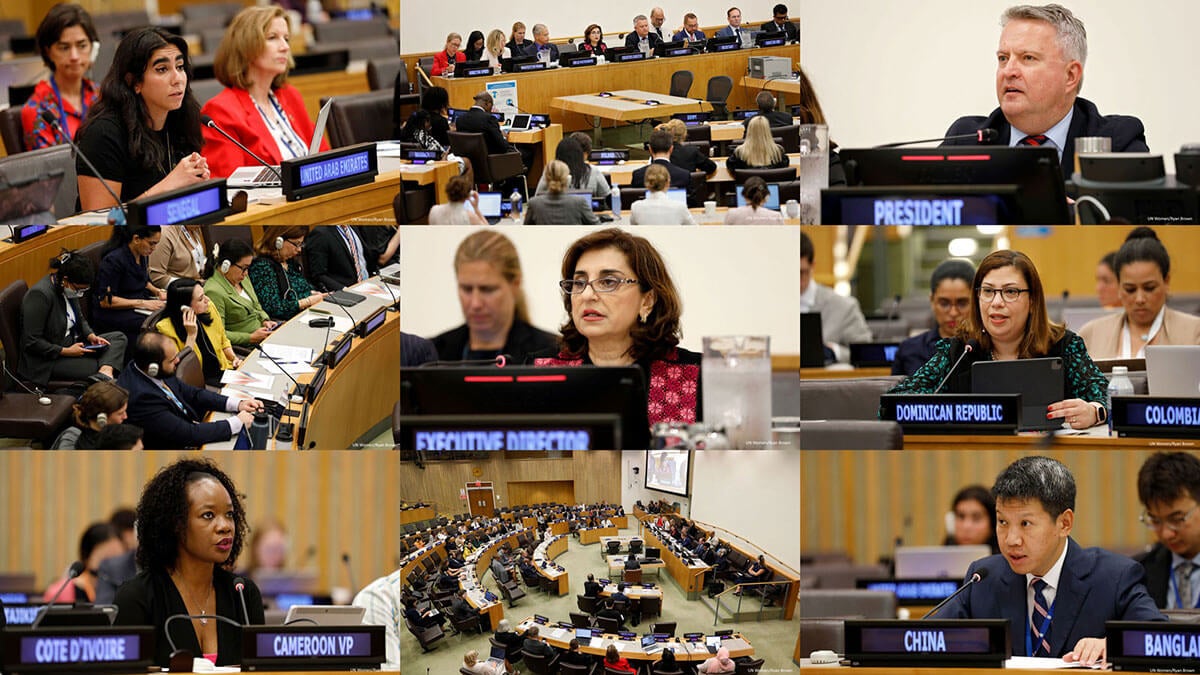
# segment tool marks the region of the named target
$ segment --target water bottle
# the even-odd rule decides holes
[[[252,449],[266,449],[269,429],[268,422],[268,416],[266,412],[256,412],[254,416],[249,432],[250,441]]]
[[[518,190],[515,187],[510,197],[511,211],[511,217],[515,220],[519,220],[521,212],[521,196]]]
[[[1107,401],[1109,436],[1113,435],[1112,400],[1114,396],[1130,396],[1134,395],[1134,388],[1132,383],[1128,377],[1128,368],[1125,366],[1114,366],[1112,370],[1112,375],[1107,390]]]
[[[621,218],[621,212],[622,208],[620,188],[615,186],[611,193],[611,198],[612,210],[615,222],[620,222]]]

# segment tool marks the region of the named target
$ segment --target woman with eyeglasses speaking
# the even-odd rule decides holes
[[[700,354],[679,348],[682,304],[662,257],[649,241],[614,227],[586,235],[571,245],[563,258],[561,287],[568,320],[562,325],[559,351],[554,357],[534,358],[535,366],[617,366],[638,365],[646,375],[648,420],[651,425],[660,422],[696,422],[701,418]]]
[[[941,391],[961,394],[972,391],[970,362],[1049,357],[1062,357],[1067,398],[1048,406],[1048,419],[1061,419],[1075,429],[1086,429],[1104,420],[1107,381],[1088,355],[1085,343],[1079,336],[1050,320],[1039,275],[1032,261],[1022,252],[1000,249],[986,256],[975,273],[971,296],[971,309],[958,329],[955,337],[939,343],[933,356],[916,372],[892,388],[888,393],[933,393],[949,373],[970,342],[976,353],[959,365]]]

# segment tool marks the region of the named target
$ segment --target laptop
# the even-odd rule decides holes
[[[1110,313],[1122,311],[1119,308],[1115,309],[1108,309],[1101,307],[1067,307],[1062,310],[1062,321],[1069,330],[1078,333],[1083,325],[1093,320],[1104,316]]]
[[[684,188],[671,188],[666,190],[667,196],[671,200],[687,206],[687,190]]]
[[[1017,393],[1021,394],[1018,431],[1047,431],[1062,428],[1062,418],[1047,419],[1046,412],[1049,404],[1065,400],[1065,380],[1061,357],[1034,358],[1009,361],[982,361],[972,364],[971,376],[973,393],[1006,394]]]
[[[20,181],[8,182],[0,175],[0,222],[11,225],[24,225],[51,224],[58,221],[53,212],[53,206],[65,173],[63,169],[56,169],[43,176]]]
[[[1200,345],[1149,345],[1145,348],[1149,394],[1153,396],[1200,397]]]
[[[519,113],[514,115],[513,119],[509,128],[509,131],[525,131],[530,129],[531,123],[531,114]]]
[[[823,368],[825,364],[821,314],[814,312],[807,312],[800,315],[800,364],[802,368]]]
[[[511,202],[506,199],[502,193],[498,192],[480,192],[478,203],[481,214],[493,225],[497,224],[511,213]]]
[[[856,368],[867,368],[892,367],[898,352],[899,342],[875,342],[873,343],[853,343],[849,345],[851,365]]]
[[[775,183],[768,183],[767,186],[769,194],[768,199],[761,205],[765,208],[778,211],[780,207],[779,184]],[[741,190],[737,190],[737,206],[742,207],[748,204]]]
[[[647,654],[652,654],[661,651],[663,643],[658,642],[653,634],[647,635],[642,638],[640,643],[643,651]]]
[[[492,645],[490,655],[487,661],[496,664],[503,666],[506,660],[506,647],[503,645]]]
[[[709,653],[714,654],[717,652],[721,645],[721,636],[710,636],[705,639],[706,647]]]
[[[895,579],[937,579],[941,578],[962,579],[971,563],[991,555],[991,547],[984,545],[973,545],[969,546],[902,546],[894,549]]]
[[[354,606],[322,605],[293,605],[288,609],[284,624],[287,625],[302,619],[309,619],[321,626],[357,626],[362,625],[366,608]]]
[[[239,167],[227,179],[227,186],[238,188],[259,188],[282,187],[278,173],[280,169],[279,165],[272,165],[273,171],[261,165]],[[320,109],[308,151],[309,155],[318,153],[325,133],[330,112],[334,97],[330,97]]]
[[[593,212],[604,211],[608,210],[609,206],[604,199],[595,198],[590,191],[570,191],[566,193],[569,197],[580,200]]]

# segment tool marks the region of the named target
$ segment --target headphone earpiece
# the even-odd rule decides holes
[[[230,260],[226,259],[221,262],[219,269],[222,274],[227,274],[229,271],[232,265]]]
[[[97,425],[101,428],[105,427],[108,422],[108,418],[105,412],[101,412],[96,415],[95,420]]]
[[[157,378],[159,374],[160,370],[160,365],[157,362],[149,364],[146,370],[147,375],[153,378]]]
[[[282,250],[284,245],[285,240],[281,237],[276,237],[274,241],[274,248],[277,250]]]

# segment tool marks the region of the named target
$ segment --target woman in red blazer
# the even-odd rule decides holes
[[[455,31],[447,35],[444,51],[434,55],[434,61],[431,70],[433,76],[444,75],[450,76],[454,70],[454,64],[464,62],[466,58],[465,53],[459,51],[461,46],[462,38],[460,34]]]
[[[215,55],[214,66],[215,76],[226,88],[203,106],[202,113],[209,116],[219,127],[268,163],[278,165],[282,159],[289,159],[306,154],[314,132],[314,123],[306,110],[302,96],[296,88],[286,83],[287,74],[294,65],[289,46],[290,32],[284,10],[277,6],[248,7],[237,14],[229,25]],[[238,167],[259,165],[256,160],[215,130],[205,126],[203,130],[205,144],[202,152],[214,177],[227,177]],[[321,150],[329,149],[327,141],[322,141]]]

